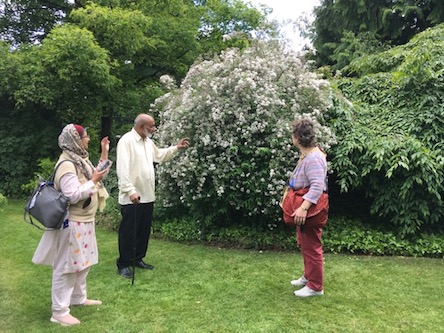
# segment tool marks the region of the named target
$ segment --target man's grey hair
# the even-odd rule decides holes
[[[135,118],[134,122],[134,126],[139,126],[143,125],[146,121],[148,117],[151,118],[152,118],[152,116],[147,114],[140,114]]]

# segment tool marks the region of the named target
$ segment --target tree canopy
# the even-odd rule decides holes
[[[404,45],[416,34],[444,21],[444,2],[440,0],[323,0],[319,6],[315,8],[315,19],[313,23],[313,45],[316,50],[315,58],[318,66],[332,65],[333,70],[341,69],[358,56],[372,53],[390,46]]]
[[[0,5],[0,51],[4,57],[0,58],[0,100],[2,104],[1,121],[7,123],[19,115],[30,115],[22,125],[24,131],[33,128],[32,117],[51,123],[56,129],[68,122],[77,122],[89,127],[93,137],[120,133],[131,124],[136,114],[146,111],[155,98],[164,93],[158,81],[162,75],[168,74],[181,81],[194,61],[201,55],[211,56],[230,46],[246,47],[250,44],[252,30],[266,28],[266,21],[262,12],[237,0],[214,0],[202,1],[180,0],[157,1],[153,0],[128,1],[124,0],[76,1],[61,1],[9,0]],[[29,146],[34,154],[25,154],[25,162],[31,170],[36,168],[38,163],[36,147]],[[17,167],[12,162],[1,176],[9,179]],[[0,143],[13,151],[16,143],[0,137]],[[24,183],[25,173],[11,182]],[[5,194],[11,193],[11,185],[6,189],[0,185]],[[58,145],[54,144],[53,156],[58,153]],[[20,191],[20,185],[14,187],[14,194]],[[46,149],[41,157],[50,157]]]
[[[56,25],[58,23],[62,22],[75,5],[66,0],[7,0],[0,3],[0,39],[9,41],[12,45],[17,46],[25,43],[34,44],[42,41]]]
[[[105,49],[99,46],[91,32],[73,25],[66,24],[53,30],[42,43],[41,47],[24,49],[20,54],[20,65],[17,69],[18,75],[18,87],[14,93],[14,97],[18,106],[29,104],[39,105],[48,110],[54,110],[61,121],[69,122],[76,118],[86,121],[91,121],[99,116],[101,108],[111,96],[111,92],[121,83],[116,77],[110,74],[109,57]]]

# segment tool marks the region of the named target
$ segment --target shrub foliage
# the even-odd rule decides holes
[[[209,226],[225,227],[233,223],[246,226],[275,227],[281,215],[280,208],[278,204],[284,183],[296,163],[297,153],[292,146],[290,129],[292,120],[298,117],[310,117],[317,123],[318,143],[327,150],[334,141],[334,136],[325,123],[324,114],[332,104],[330,87],[327,81],[320,79],[308,69],[307,65],[294,52],[285,52],[276,45],[260,43],[242,52],[233,48],[210,60],[199,61],[194,64],[179,88],[174,89],[154,102],[151,111],[159,116],[161,128],[158,140],[161,145],[177,142],[179,137],[188,136],[191,140],[191,146],[177,158],[158,170],[158,201],[168,208],[167,213],[170,218],[175,212],[183,215],[184,209],[200,223],[202,231]],[[164,77],[163,81],[172,87],[172,78]]]
[[[383,255],[444,258],[444,234],[422,234],[412,237],[401,239],[393,232],[382,229],[356,218],[352,219],[340,216],[333,216],[324,230],[323,239],[323,246],[324,252],[348,254],[371,255],[381,256]],[[200,243],[209,245],[259,250],[299,251],[296,241],[295,229],[288,227],[265,231],[252,228],[236,226],[210,230],[203,234],[200,230],[200,226],[193,220],[181,220],[177,219],[154,225],[154,237],[186,243]]]
[[[337,122],[335,128],[341,144],[335,147],[333,165],[338,174],[340,186],[345,191],[362,187],[372,202],[371,209],[372,213],[397,226],[401,235],[415,234],[425,227],[433,226],[438,227],[444,216],[444,207],[442,199],[444,186],[444,25],[440,25],[416,36],[407,44],[376,55],[372,55],[355,60],[349,67],[358,77],[338,80],[338,85],[345,96],[354,102],[355,109],[337,116],[344,121]]]

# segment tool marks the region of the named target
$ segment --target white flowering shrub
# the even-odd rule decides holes
[[[334,136],[324,124],[323,115],[331,105],[331,89],[327,81],[317,78],[294,52],[284,50],[274,45],[259,44],[243,51],[232,48],[211,60],[199,61],[192,66],[180,87],[157,99],[151,107],[151,113],[158,117],[159,129],[156,140],[160,146],[176,143],[179,138],[187,136],[191,139],[191,146],[163,167],[158,168],[157,201],[168,208],[171,213],[190,213],[204,225],[223,226],[234,224],[250,225],[258,224],[272,228],[281,218],[279,202],[283,187],[298,158],[296,149],[291,143],[291,122],[298,117],[311,117],[317,125],[318,143],[327,150],[334,141]],[[172,79],[162,78],[162,82],[172,83]]]

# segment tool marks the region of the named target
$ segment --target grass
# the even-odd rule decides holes
[[[99,307],[72,307],[72,314],[82,320],[80,326],[62,327],[49,321],[51,314],[51,268],[44,266],[38,266],[31,263],[32,256],[43,232],[22,221],[23,203],[13,201],[2,210],[0,228],[2,254],[0,258],[0,332],[131,332],[221,332],[404,332],[443,332],[444,318],[442,313],[444,306],[442,279],[444,275],[443,259],[356,256],[325,254],[325,296],[306,299],[295,298],[289,281],[301,275],[302,263],[301,254],[236,250],[174,243],[152,239],[146,261],[156,266],[154,271],[136,270],[135,284],[131,287],[131,281],[117,276],[115,262],[117,255],[117,233],[98,228],[97,232],[100,255],[99,264],[93,267],[88,278],[89,297],[101,299],[104,304]]]

